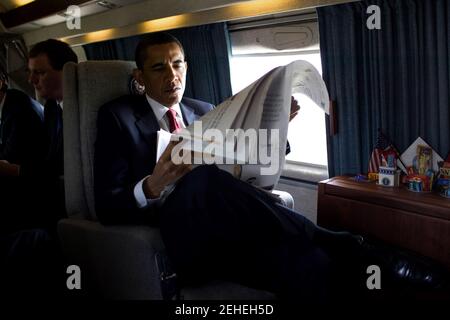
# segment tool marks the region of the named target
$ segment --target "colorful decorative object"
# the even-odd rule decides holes
[[[420,136],[401,154],[400,160],[404,163],[409,166],[414,165],[412,164],[417,163],[416,168],[418,169],[419,165],[418,152],[418,146],[426,147],[427,148],[431,148]],[[438,170],[438,163],[443,160],[438,153],[432,149],[432,164],[431,166],[436,173]],[[426,158],[422,158],[422,162]]]
[[[427,171],[433,167],[432,160],[432,155],[433,151],[431,147],[426,146],[422,145],[418,145],[417,148],[417,170],[420,175],[424,175]]]
[[[361,182],[367,182],[369,181],[368,177],[362,174],[359,174],[355,176],[354,179],[355,180]]]
[[[431,192],[437,184],[437,174],[439,171],[439,167],[441,167],[442,159],[425,141],[419,137],[402,155],[403,158],[408,158],[410,166],[407,169],[407,176],[405,180],[409,190],[416,192]]]
[[[380,167],[379,170],[379,175],[378,184],[380,185],[392,187],[398,187],[399,185],[400,170],[395,169],[397,168],[389,167]]]
[[[387,137],[379,129],[377,141],[370,160],[368,178],[369,181],[377,181],[378,185],[393,187],[399,186],[400,183],[405,184],[409,190],[416,192],[425,192],[438,191],[442,196],[450,199],[450,152],[445,161],[420,137],[413,142],[401,156],[395,149]],[[358,181],[365,181],[362,175],[357,175],[354,179]]]
[[[421,178],[419,177],[410,177],[408,181],[408,189],[411,191],[418,192],[422,192],[423,190],[423,182]]]
[[[396,151],[394,149],[390,148],[387,150],[382,152],[381,157],[381,166],[386,167],[397,168],[397,161],[398,155]]]
[[[417,174],[408,176],[407,178],[407,182],[408,188],[410,191],[419,192],[431,192],[433,184],[433,179],[434,175],[431,170],[430,175],[421,175]]]
[[[440,195],[442,196],[450,199],[450,179],[446,179],[440,178],[437,182],[437,187],[438,185]]]
[[[387,137],[382,131],[381,129],[378,129],[378,134],[376,143],[369,160],[369,165],[368,169],[369,175],[373,173],[377,174],[379,170],[380,166],[387,167],[399,168],[406,173],[406,168],[403,163],[400,159],[400,155],[394,146]]]
[[[450,153],[445,162],[441,162],[439,163],[440,167],[439,173],[439,177],[436,183],[439,192],[441,196],[445,197],[450,199]]]

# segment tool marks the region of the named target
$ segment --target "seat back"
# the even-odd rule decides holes
[[[155,254],[164,249],[158,229],[145,226],[103,226],[96,219],[94,193],[94,174],[93,170],[95,142],[97,131],[97,114],[100,107],[109,101],[126,94],[132,93],[132,74],[136,63],[125,61],[88,61],[77,64],[68,62],[63,68],[64,101],[63,111],[64,159],[64,178],[66,209],[69,218],[61,220],[58,224],[58,233],[64,253],[68,262],[79,266],[83,273],[82,282],[83,292],[91,296],[114,299],[161,299],[161,291],[159,277],[155,263]]]
[[[64,123],[64,160],[66,209],[69,217],[78,217],[96,220],[93,182],[94,147],[96,135],[97,112],[103,104],[120,96],[130,93],[130,79],[136,63],[128,61],[88,61],[77,64],[68,62],[64,67],[63,75],[64,95],[63,119]]]

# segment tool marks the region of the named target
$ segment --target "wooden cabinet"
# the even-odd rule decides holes
[[[372,182],[359,182],[350,177],[336,177],[319,183],[318,205],[317,220],[318,225],[334,230],[345,230],[371,237],[411,250],[440,262],[450,269],[450,200],[433,193],[417,193],[409,191],[404,187],[394,188],[380,186]]]

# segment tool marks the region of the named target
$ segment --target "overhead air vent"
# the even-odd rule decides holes
[[[108,1],[97,1],[96,3],[100,6],[101,6],[108,9],[114,9],[120,7],[116,4]]]
[[[318,26],[316,22],[308,22],[281,26],[252,29],[237,31],[230,33],[232,48],[232,55],[240,55],[260,53],[299,51],[304,51],[319,50]]]
[[[65,19],[71,17],[71,15],[67,14],[66,11],[60,11],[62,12],[58,12],[57,15],[63,17]]]
[[[315,11],[308,10],[301,13],[272,15],[267,17],[243,19],[228,23],[228,28],[230,35],[232,46],[232,55],[259,54],[289,52],[296,52],[315,51],[319,50],[319,34],[317,18]]]

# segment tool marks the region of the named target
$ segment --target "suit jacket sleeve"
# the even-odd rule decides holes
[[[26,127],[20,130],[26,132],[27,136],[22,138],[24,142],[22,145],[24,149],[23,154],[23,160],[21,165],[20,174],[22,176],[45,176],[45,172],[43,168],[45,165],[45,157],[47,149],[44,136],[45,135],[43,123],[40,117],[33,110],[29,110],[27,120],[22,124]]]
[[[142,210],[138,208],[134,197],[133,191],[135,184],[139,181],[132,181],[129,166],[129,143],[127,143],[127,131],[125,126],[121,122],[120,117],[108,108],[102,107],[99,112],[98,117],[98,124],[97,139],[95,147],[95,160],[94,167],[96,211],[100,222],[107,224],[147,224],[152,222],[155,217],[154,209],[146,210]]]
[[[43,126],[41,110],[37,110],[31,98],[20,92],[15,92],[18,90],[12,90],[7,93],[4,108],[5,114],[3,136],[2,135],[3,145],[0,152],[0,158],[12,163],[20,165],[20,173],[22,176],[37,175],[42,168],[45,151]]]

